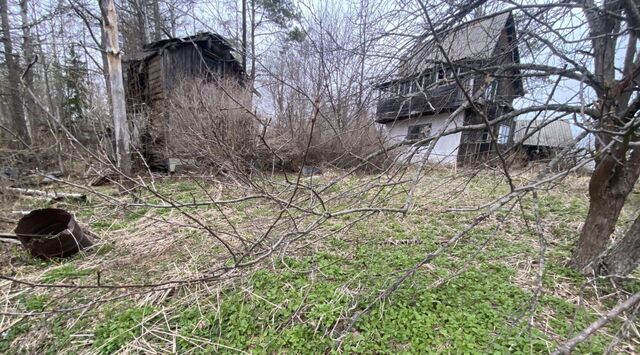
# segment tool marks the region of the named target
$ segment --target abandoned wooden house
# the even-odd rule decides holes
[[[522,83],[518,76],[518,71],[513,69],[504,72],[493,80],[488,81],[499,66],[520,62],[516,39],[516,27],[511,13],[503,13],[495,16],[479,19],[437,34],[442,50],[438,48],[433,35],[426,36],[413,47],[402,61],[397,78],[376,85],[381,94],[377,107],[376,122],[385,125],[388,137],[392,143],[404,140],[417,140],[434,134],[449,120],[449,116],[466,101],[465,91],[470,98],[484,86],[486,86],[480,97],[474,101],[474,106],[483,112],[489,120],[512,110],[512,103],[515,98],[524,95]],[[429,161],[449,165],[465,165],[487,160],[495,156],[495,146],[506,147],[513,142],[514,120],[509,120],[482,131],[460,132],[441,137],[429,157]],[[485,120],[475,110],[468,108],[458,114],[449,125],[449,129],[471,124],[481,124]],[[418,151],[415,157],[419,158],[425,147],[417,147]],[[459,80],[462,86],[456,82],[455,75]],[[492,135],[496,141],[492,145]]]
[[[236,58],[234,49],[226,39],[216,33],[207,32],[181,38],[166,39],[144,45],[144,51],[132,59],[126,61],[124,74],[128,116],[134,127],[134,137],[140,137],[139,144],[148,164],[153,167],[166,167],[167,161],[173,155],[170,148],[172,121],[179,118],[172,116],[167,104],[180,84],[186,81],[203,82],[207,85],[231,85],[242,86],[245,75],[240,61]]]
[[[553,158],[558,153],[568,144],[573,141],[573,137],[571,123],[563,120],[558,120],[550,122],[546,122],[541,120],[517,120],[515,125],[513,142],[522,146],[519,150],[522,154],[522,158],[526,161],[533,161]]]

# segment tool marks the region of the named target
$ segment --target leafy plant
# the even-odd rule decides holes
[[[109,310],[105,313],[106,321],[96,326],[94,347],[101,353],[114,353],[130,341],[141,334],[142,321],[154,311],[152,307],[136,307],[118,311]]]

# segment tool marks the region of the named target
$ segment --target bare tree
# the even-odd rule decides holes
[[[22,51],[26,69],[35,61],[34,55],[33,42],[31,31],[32,23],[31,25],[29,17],[30,9],[29,11],[30,2],[27,0],[21,0],[20,3],[23,36]],[[26,109],[25,113],[25,118],[26,122],[30,122],[33,130],[35,120],[30,116],[29,113],[34,113],[35,105],[28,95],[25,95],[25,101],[24,105]],[[26,90],[33,90],[34,78],[33,70],[26,70],[23,79]]]
[[[593,58],[593,72],[576,65],[585,75],[586,80],[596,93],[598,99],[595,118],[596,126],[597,146],[599,150],[611,145],[610,150],[597,159],[595,170],[589,184],[590,202],[589,210],[573,258],[574,265],[581,269],[589,268],[597,271],[597,264],[599,256],[606,251],[610,236],[613,232],[624,204],[640,175],[640,147],[638,147],[638,113],[640,109],[640,95],[638,95],[638,82],[640,78],[640,57],[637,46],[637,42],[640,31],[640,2],[635,0],[605,1],[600,5],[592,1],[585,2],[583,10],[589,27],[590,54]],[[607,260],[610,269],[620,271],[630,269],[621,265],[638,264],[639,260],[625,260],[632,255],[623,253],[620,248],[614,248],[613,253]],[[617,48],[626,42],[626,51],[622,68],[618,68],[615,64]],[[640,237],[632,228],[625,238],[636,239]],[[626,241],[625,245],[638,247],[638,242]],[[616,75],[618,71],[623,74],[619,80]]]
[[[11,33],[11,24],[9,20],[9,12],[7,0],[0,0],[0,17],[2,28],[2,40],[4,44],[4,55],[7,66],[7,77],[10,84],[8,88],[8,94],[10,98],[10,114],[13,127],[23,144],[30,144],[30,138],[22,102],[20,91],[20,76],[21,76],[19,63],[14,53],[13,45],[13,41]]]
[[[161,13],[160,8],[160,0],[151,0],[151,4],[152,8],[154,29],[153,34],[153,40],[156,41],[160,40],[163,36],[163,22]]]
[[[111,220],[141,215],[141,221],[123,227],[122,233],[101,232],[104,242],[125,238],[134,227],[142,243],[114,256],[79,258],[68,263],[86,265],[96,275],[43,282],[43,268],[30,275],[31,266],[0,275],[1,283],[8,285],[5,311],[22,318],[79,312],[78,319],[92,314],[84,311],[115,298],[128,300],[147,293],[167,316],[155,324],[144,317],[139,326],[148,329],[130,342],[149,341],[145,348],[173,352],[182,322],[174,323],[182,309],[173,300],[191,292],[194,298],[216,294],[217,309],[233,291],[224,289],[224,283],[253,273],[257,268],[293,270],[287,257],[331,247],[332,239],[360,224],[365,231],[336,241],[341,256],[329,265],[347,268],[363,251],[380,251],[413,242],[427,242],[423,249],[410,249],[417,254],[383,272],[364,263],[336,292],[341,298],[330,321],[313,323],[313,334],[323,334],[325,351],[338,351],[364,314],[393,304],[396,290],[436,277],[427,291],[439,288],[485,259],[485,247],[500,237],[522,238],[540,252],[505,253],[524,264],[525,285],[510,285],[517,278],[506,274],[510,288],[518,286],[517,303],[531,291],[531,301],[521,308],[531,317],[523,332],[533,328],[537,309],[554,306],[540,303],[546,282],[546,251],[555,245],[546,241],[546,218],[554,221],[538,198],[559,185],[586,180],[571,177],[592,160],[577,143],[587,135],[597,136],[596,171],[591,180],[591,205],[576,253],[585,252],[587,266],[603,254],[637,176],[638,136],[638,68],[636,11],[620,2],[603,3],[478,1],[393,2],[365,0],[356,3],[296,1],[303,9],[295,34],[288,27],[265,24],[256,32],[266,7],[291,1],[244,0],[245,25],[231,32],[260,88],[269,96],[259,112],[241,98],[240,86],[222,85],[215,71],[201,78],[184,77],[173,96],[157,100],[177,118],[167,125],[175,140],[167,145],[173,156],[189,163],[197,172],[179,173],[180,186],[170,186],[179,179],[160,177],[145,167],[134,180],[131,166],[129,122],[137,118],[126,116],[116,10],[143,6],[145,19],[132,19],[132,31],[141,25],[157,40],[160,2],[139,0],[100,0],[102,48],[96,49],[84,43],[85,54],[99,58],[87,66],[98,88],[110,87],[110,105],[116,143],[116,170],[101,150],[82,144],[66,131],[59,137],[71,147],[61,151],[93,174],[95,168],[114,172],[99,177],[129,191],[125,194],[91,187],[74,177],[54,179],[56,183],[91,195],[94,202],[69,208],[105,210]],[[457,106],[446,110],[439,106],[442,125],[424,133],[388,141],[373,112],[380,82],[401,83],[390,92],[402,104],[447,86],[456,89]],[[532,174],[510,164],[525,139],[504,145],[497,143],[499,126],[520,117],[540,119],[543,123],[527,134],[534,135],[547,123],[566,119],[583,129],[579,136],[563,143],[556,156],[542,163]],[[447,34],[498,15],[506,21],[497,32],[475,27],[473,43],[505,40],[511,46],[494,57],[455,61],[445,47]],[[428,164],[437,144],[450,137],[485,135],[493,157],[455,170]],[[634,213],[630,230],[603,260],[609,274],[623,275],[636,269],[640,248],[640,218]],[[614,318],[637,311],[638,294],[627,299],[626,290],[617,289],[605,299],[618,298],[620,304],[559,348],[567,352]],[[195,268],[193,272],[171,275],[162,270],[137,279],[138,254],[155,254]],[[271,318],[278,331],[305,323],[313,301],[305,295],[293,309],[268,302],[269,306],[288,312]],[[23,301],[33,290],[62,297],[62,292],[86,292],[88,297],[69,297],[70,310],[56,308],[55,301],[42,307],[46,312],[30,311]],[[497,84],[508,87],[522,80],[529,93],[513,104],[505,99],[493,113],[485,93]],[[433,62],[443,70],[413,72],[420,82],[407,82],[408,68],[421,46],[441,55]],[[169,14],[171,35],[177,30],[175,19],[185,16],[205,30],[216,30],[206,26],[207,18],[184,13],[174,0],[162,2]],[[183,262],[172,247],[197,241],[196,252]],[[321,275],[325,264],[319,263],[302,272],[313,282],[333,275]],[[52,34],[49,49],[74,38],[71,30]],[[81,28],[91,30],[99,22],[80,6]],[[97,101],[90,114],[97,121],[106,116],[103,101]],[[625,68],[615,68],[617,47],[626,49]],[[460,112],[473,112],[477,122],[455,122]],[[332,171],[317,178],[309,165],[329,166]],[[373,228],[388,217],[395,224],[381,234]],[[436,262],[444,258],[460,261],[460,269],[451,269]],[[540,329],[546,341],[561,344],[560,335]],[[50,28],[74,27],[56,14]],[[572,90],[569,100],[555,93],[561,85]],[[397,239],[406,226],[417,239]],[[174,341],[152,340],[175,330]],[[521,322],[505,316],[506,328],[519,326]],[[439,222],[437,227],[421,230],[427,219]],[[473,191],[478,180],[492,191]],[[105,86],[98,59],[104,55]],[[520,61],[514,61],[513,47],[520,49]],[[584,280],[587,286],[610,276]],[[511,259],[500,261],[500,267],[511,268]],[[132,36],[130,49],[143,44]],[[269,21],[281,21],[279,9]],[[571,211],[574,223],[584,217]],[[145,224],[161,227],[150,233]],[[187,264],[205,258],[208,264]],[[64,60],[54,61],[54,67],[64,66]],[[565,288],[575,291],[579,286],[571,284]],[[123,248],[120,240],[111,247]]]
[[[118,26],[114,0],[99,0],[99,4],[102,16],[102,23],[104,30],[106,42],[103,49],[106,53],[107,59],[111,96],[113,128],[115,138],[116,158],[118,168],[126,175],[131,175],[130,136],[129,128],[127,120],[122,72],[121,53],[119,49],[118,38]]]

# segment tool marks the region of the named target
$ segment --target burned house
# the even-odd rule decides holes
[[[520,145],[520,151],[525,161],[532,161],[548,159],[555,157],[565,146],[573,141],[573,136],[571,123],[561,120],[547,122],[540,120],[517,120],[515,123],[514,136],[514,143]]]
[[[484,114],[489,120],[512,110],[512,101],[523,94],[523,87],[515,69],[506,70],[494,78],[492,74],[501,66],[519,62],[514,19],[510,13],[503,13],[495,16],[482,18],[423,38],[412,48],[402,61],[397,78],[376,85],[381,94],[377,107],[376,122],[384,125],[391,142],[406,140],[414,141],[434,134],[445,125],[453,112],[466,102],[467,96],[471,97],[483,88],[482,94],[472,102],[476,109],[468,108],[457,114],[448,125],[448,129],[474,124],[484,124]],[[429,157],[430,162],[454,165],[470,164],[491,159],[495,153],[495,146],[506,147],[512,144],[515,121],[509,120],[480,131],[460,132],[441,137]],[[437,47],[436,36],[447,56]],[[417,159],[426,147],[418,147]]]
[[[172,122],[178,119],[168,108],[168,103],[177,87],[185,81],[197,81],[216,86],[233,84],[241,86],[245,75],[241,63],[235,56],[234,49],[226,39],[215,33],[207,32],[188,37],[165,39],[145,45],[142,53],[134,58],[125,62],[126,69],[124,74],[128,116],[134,128],[134,137],[140,137],[138,143],[149,165],[155,167],[165,167],[168,158],[173,155],[169,148],[172,137]]]

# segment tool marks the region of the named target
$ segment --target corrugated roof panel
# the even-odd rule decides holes
[[[521,142],[529,133],[533,133],[530,137],[523,141],[523,145],[552,147],[562,147],[573,140],[573,136],[570,123],[566,121],[558,120],[550,122],[538,120],[534,121],[528,120],[517,120],[516,122],[514,134],[514,142],[517,143]],[[537,127],[542,126],[542,128]]]

